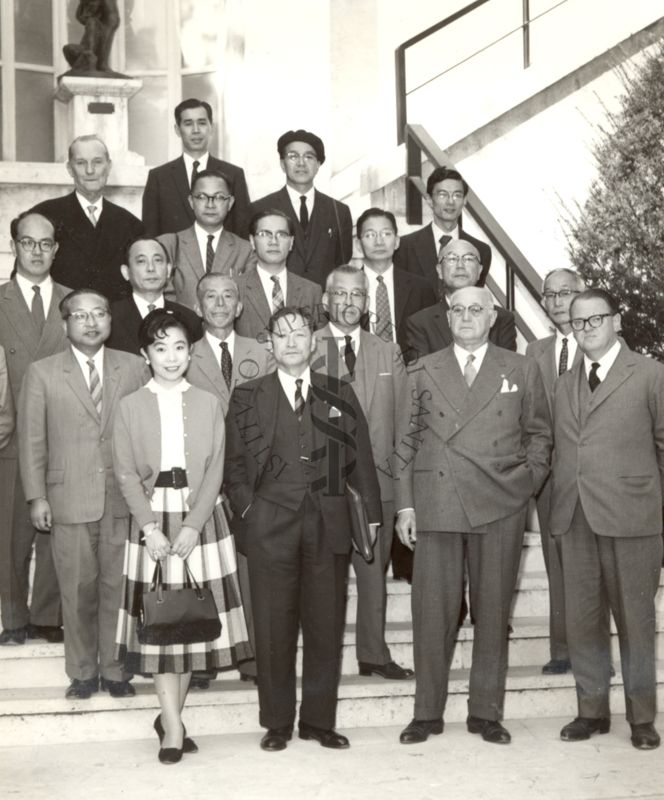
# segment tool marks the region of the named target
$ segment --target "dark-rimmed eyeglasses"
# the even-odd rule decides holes
[[[598,328],[602,325],[604,318],[613,317],[614,313],[604,313],[602,314],[596,314],[586,318],[573,318],[570,320],[570,324],[573,330],[578,332],[582,331],[586,328],[586,324],[591,328]]]

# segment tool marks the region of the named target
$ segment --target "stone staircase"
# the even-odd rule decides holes
[[[103,691],[84,702],[64,699],[66,680],[62,645],[28,643],[22,646],[0,646],[0,740],[15,745],[33,745],[51,743],[128,740],[153,736],[151,724],[159,709],[151,681],[135,678],[136,698],[112,699]],[[574,717],[576,708],[573,676],[542,676],[541,667],[548,659],[548,592],[538,533],[525,534],[521,571],[512,612],[505,718]],[[414,681],[389,682],[377,677],[363,678],[357,674],[354,619],[357,599],[355,581],[350,578],[337,723],[340,729],[368,726],[404,725],[412,718]],[[188,728],[199,735],[259,731],[256,687],[240,681],[235,670],[220,674],[207,691],[191,691],[184,714]],[[410,621],[410,586],[388,577],[388,612],[387,639],[396,662],[412,666],[412,631]],[[460,631],[452,671],[445,720],[464,721],[474,628],[465,624]],[[659,701],[664,708],[664,592],[661,588],[657,598],[658,639],[657,644]],[[612,686],[612,709],[616,714],[624,710],[617,641],[614,634],[614,662],[617,673]]]

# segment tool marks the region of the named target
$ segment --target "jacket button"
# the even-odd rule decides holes
[[[444,477],[444,473],[443,471],[439,471],[439,473],[438,473],[440,477]]]
[[[440,417],[444,417],[444,415],[445,417],[444,412],[440,411],[439,414]]]

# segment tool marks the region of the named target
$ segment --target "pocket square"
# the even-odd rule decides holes
[[[387,376],[391,376],[393,374],[390,372],[380,372],[379,375],[379,377]]]
[[[339,409],[338,409],[334,406],[330,406],[328,414],[328,419],[337,418],[342,416],[342,415]]]
[[[518,391],[518,385],[514,384],[510,386],[508,379],[504,376],[501,384],[500,393],[513,393]]]

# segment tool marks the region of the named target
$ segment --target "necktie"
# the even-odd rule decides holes
[[[568,365],[568,340],[565,336],[562,340],[562,345],[560,355],[558,370],[558,375],[561,375],[567,371]]]
[[[597,387],[601,382],[601,381],[597,374],[597,371],[600,365],[598,362],[592,362],[590,372],[588,378],[589,385],[591,392],[594,392]]]
[[[214,261],[215,253],[212,242],[213,242],[214,236],[212,233],[207,236],[206,259],[205,269],[206,267],[206,273],[211,273]]]
[[[274,313],[284,306],[284,299],[278,276],[271,276],[271,279],[274,284],[272,292],[272,299],[273,313]]]
[[[89,369],[89,389],[92,400],[96,408],[98,415],[101,416],[102,402],[102,388],[100,378],[93,359],[88,359],[87,362]]]
[[[345,346],[343,354],[345,363],[349,373],[353,376],[356,362],[356,355],[352,346],[352,337],[349,335],[345,335]]]
[[[306,230],[309,220],[309,216],[307,204],[305,195],[300,195],[300,204],[299,217],[302,228]]]
[[[375,333],[381,337],[384,341],[393,341],[393,334],[389,299],[387,289],[382,275],[377,275],[376,302],[376,312]]]
[[[90,222],[91,220],[92,225],[96,227],[97,223],[96,211],[96,207],[93,205],[89,205],[87,209],[89,216]]]
[[[45,317],[43,301],[40,288],[38,285],[33,285],[32,289],[34,294],[32,299],[31,310],[32,318],[40,333],[42,332],[45,321]]]
[[[193,163],[191,178],[191,190],[193,191],[194,182],[197,174],[200,163],[197,159]]]
[[[473,354],[469,354],[467,358],[463,373],[464,374],[464,378],[468,386],[471,387],[477,375],[477,371],[473,364],[475,357]]]
[[[442,262],[442,257],[443,251],[445,247],[452,239],[452,237],[448,235],[441,235],[439,239],[440,245],[438,251],[438,262]]]
[[[149,313],[155,310],[156,306],[155,304],[151,303],[149,304],[148,305],[148,311]]]
[[[298,419],[298,421],[301,421],[304,412],[305,404],[302,392],[303,379],[299,378],[294,382],[296,383],[295,400],[294,409]]]
[[[220,341],[221,353],[221,368],[223,377],[228,388],[230,389],[232,378],[232,359],[227,341]]]

